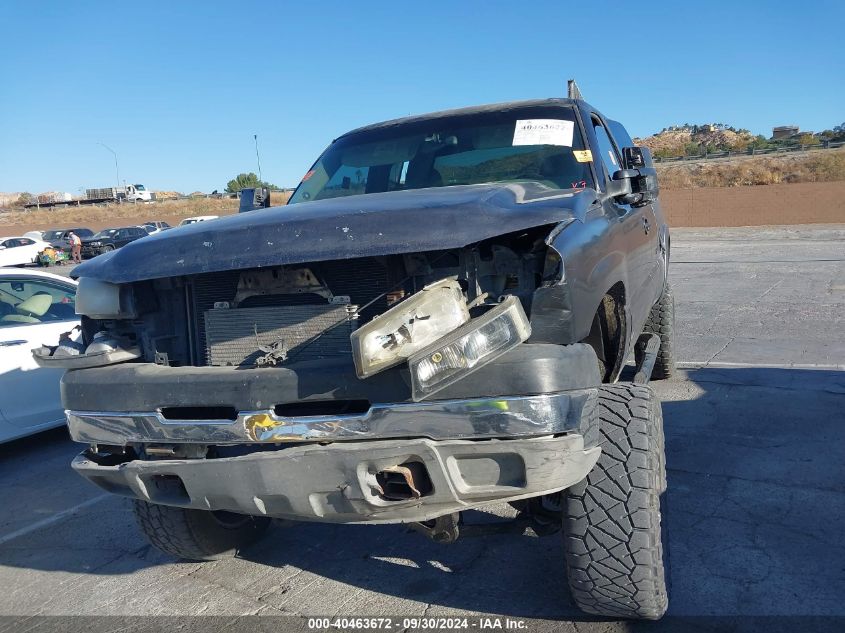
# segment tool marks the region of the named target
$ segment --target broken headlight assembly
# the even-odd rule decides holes
[[[455,331],[421,350],[409,359],[412,385],[412,400],[420,401],[461,379],[528,339],[531,333],[530,323],[518,299],[512,295],[481,316],[470,321]]]
[[[44,345],[31,351],[38,366],[66,369],[76,369],[104,366],[137,359],[142,355],[138,345],[126,339],[103,330],[96,333],[87,346],[81,340],[74,340],[73,333],[78,327],[61,336],[59,346]],[[136,318],[137,312],[131,287],[127,285],[119,285],[83,277],[79,281],[75,303],[76,313],[94,319],[108,320]]]
[[[358,377],[365,378],[403,362],[416,353],[469,321],[469,309],[459,283],[453,279],[444,279],[428,286],[356,330],[351,336],[353,357]]]
[[[136,317],[135,302],[131,287],[127,285],[120,285],[89,278],[81,277],[79,281],[75,304],[76,314],[87,316],[94,319],[131,319]]]
[[[135,360],[141,356],[141,349],[127,340],[102,331],[95,334],[91,343],[86,346],[80,341],[72,339],[73,333],[79,326],[61,335],[59,345],[55,346],[43,345],[32,350],[33,358],[39,366],[47,368],[66,369],[78,369],[94,367],[100,367]]]

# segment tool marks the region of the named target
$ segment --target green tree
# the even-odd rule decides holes
[[[760,134],[753,138],[750,143],[750,146],[755,149],[763,149],[769,147],[769,142],[764,135]]]
[[[16,202],[16,206],[22,207],[33,202],[34,196],[28,192],[21,193]]]
[[[261,181],[255,173],[249,172],[251,173],[241,173],[233,179],[228,182],[225,191],[229,193],[234,193],[246,188],[259,188],[264,187],[273,190],[279,188],[265,181]]]
[[[684,145],[684,150],[685,155],[690,156],[694,156],[699,155],[703,153],[703,148],[696,142],[692,141]]]

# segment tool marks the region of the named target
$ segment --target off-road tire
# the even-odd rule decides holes
[[[643,329],[645,333],[657,334],[661,340],[651,377],[653,379],[666,379],[672,376],[675,372],[674,345],[674,316],[675,312],[674,297],[671,287],[667,281],[660,299],[653,306]]]
[[[602,454],[587,478],[567,491],[563,512],[563,534],[568,578],[571,595],[578,607],[588,613],[619,618],[658,619],[665,613],[668,605],[661,524],[661,493],[665,486],[665,462],[663,455],[662,414],[660,404],[650,387],[628,383],[600,386],[599,409]]]
[[[134,504],[135,515],[141,529],[151,544],[160,550],[177,558],[198,561],[212,560],[231,556],[260,538],[270,524],[269,518],[158,505],[136,500]]]

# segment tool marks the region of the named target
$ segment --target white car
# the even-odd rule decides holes
[[[61,334],[70,330],[79,324],[79,318],[75,313],[76,282],[70,279],[41,271],[14,269],[0,269],[0,443],[65,424],[65,418],[60,396],[60,381],[63,370],[39,368],[30,351],[43,345],[57,345]]]
[[[216,215],[206,215],[204,216],[199,216],[189,217],[184,219],[180,222],[179,226],[184,226],[200,222],[214,220],[220,217]]]
[[[161,221],[150,221],[143,224],[142,226],[150,235],[159,233],[165,230],[172,228],[167,222]]]
[[[43,231],[34,230],[27,232],[22,236],[28,238],[38,241],[43,241]]]
[[[6,237],[0,238],[0,267],[5,266],[17,266],[35,263],[37,262],[38,254],[46,248],[50,247],[49,243],[40,240],[36,240],[29,237],[20,236],[18,237]]]

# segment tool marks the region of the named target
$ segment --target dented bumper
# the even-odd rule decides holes
[[[99,465],[83,453],[72,462],[75,471],[109,492],[159,504],[206,510],[219,510],[297,520],[348,523],[387,523],[424,521],[495,501],[509,501],[555,492],[583,480],[598,459],[600,448],[585,448],[583,436],[575,433],[561,436],[487,441],[413,439],[298,446],[237,457],[217,459],[134,461],[112,466]],[[379,480],[380,473],[399,464],[414,463],[419,478],[423,472],[427,483],[417,498],[397,499],[385,496],[384,482]]]
[[[378,523],[422,521],[494,501],[510,501],[559,491],[583,479],[598,459],[597,389],[599,380],[594,352],[586,346],[522,345],[443,391],[444,399],[414,403],[401,371],[385,372],[362,382],[349,364],[315,363],[270,370],[234,370],[227,368],[167,368],[131,363],[110,368],[109,390],[101,389],[103,368],[67,372],[62,385],[72,439],[98,447],[81,455],[72,463],[77,472],[110,492],[161,504],[305,520]],[[301,414],[336,402],[366,402],[362,411],[349,414]],[[188,411],[198,411],[213,404],[232,412],[228,419],[176,419]],[[96,410],[98,403],[122,403],[124,410]],[[131,447],[125,454],[109,447]],[[102,459],[101,449],[113,457]]]

